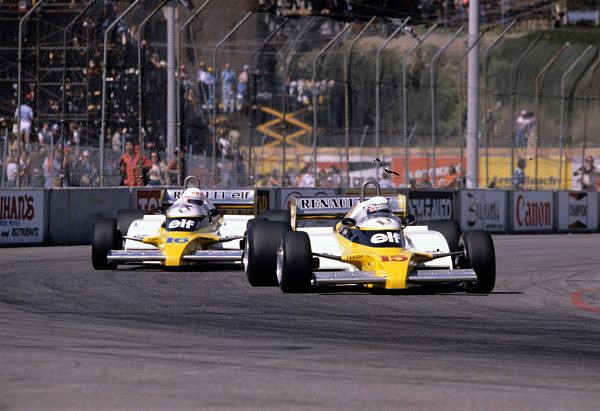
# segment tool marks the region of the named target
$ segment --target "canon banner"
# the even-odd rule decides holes
[[[409,190],[407,196],[408,210],[409,214],[415,215],[418,222],[438,219],[449,220],[454,219],[454,192],[450,191],[434,190]]]
[[[548,191],[512,191],[512,229],[516,232],[546,232],[553,230],[554,210],[553,193]]]
[[[505,232],[506,228],[506,213],[507,195],[505,191],[482,190],[462,190],[460,193],[460,222],[462,230],[473,230],[480,229],[495,232]]]
[[[44,192],[41,190],[0,190],[0,244],[25,244],[42,243],[44,239]]]
[[[569,231],[581,231],[596,230],[598,227],[598,200],[597,193],[593,192],[576,192],[558,192],[558,229]]]

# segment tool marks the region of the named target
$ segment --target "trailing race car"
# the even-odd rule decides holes
[[[467,292],[489,293],[494,289],[496,272],[494,246],[488,231],[471,231],[462,233],[456,221],[433,221],[421,226],[414,225],[415,217],[406,215],[406,199],[404,195],[387,198],[381,196],[379,184],[374,181],[368,181],[363,185],[360,198],[347,196],[300,198],[292,199],[288,217],[279,216],[273,221],[258,219],[249,221],[244,256],[244,266],[250,284],[254,286],[278,285],[285,292],[301,292],[320,285],[363,285],[370,288],[403,289],[416,285],[451,283],[464,284]],[[377,190],[376,196],[366,199],[365,188],[372,184]],[[311,219],[312,227],[298,227],[298,221]],[[324,219],[340,219],[334,226],[323,223]]]
[[[184,183],[184,189],[168,189],[163,192],[163,203],[166,208],[165,214],[150,214],[143,210],[120,210],[115,218],[102,219],[95,224],[92,243],[92,262],[95,269],[116,269],[118,264],[157,264],[169,267],[188,265],[201,262],[224,261],[241,262],[242,258],[241,240],[243,240],[247,222],[253,215],[221,215],[220,210],[245,209],[252,214],[254,210],[254,190],[202,190],[196,187],[188,187],[188,183],[194,178],[187,177]]]

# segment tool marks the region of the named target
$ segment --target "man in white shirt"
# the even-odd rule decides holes
[[[24,103],[20,107],[16,109],[15,113],[15,117],[19,125],[19,132],[23,143],[29,143],[29,135],[30,135],[33,118],[34,117],[32,108],[28,104]]]

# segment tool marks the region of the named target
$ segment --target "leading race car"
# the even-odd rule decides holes
[[[167,207],[165,214],[149,214],[141,210],[120,210],[116,218],[101,219],[95,224],[92,243],[92,262],[95,269],[116,269],[118,264],[156,264],[168,267],[182,266],[203,262],[224,261],[241,262],[242,254],[240,242],[244,237],[247,222],[254,216],[225,214],[221,216],[220,210],[240,209],[245,210],[252,214],[254,210],[254,190],[202,190],[197,187],[187,187],[195,179],[188,177],[184,183],[184,189],[168,189],[163,194],[163,204]]]
[[[464,284],[467,292],[489,293],[494,289],[496,273],[494,245],[488,231],[471,231],[462,233],[456,221],[434,221],[421,226],[414,225],[414,217],[406,215],[406,198],[402,194],[392,198],[381,197],[378,182],[368,181],[362,186],[361,197],[325,197],[299,198],[291,200],[289,216],[278,221],[251,220],[248,227],[244,256],[244,266],[250,284],[254,286],[278,285],[285,292],[302,292],[321,285],[346,285],[353,284],[390,290],[404,289],[414,285],[455,283]],[[367,185],[374,185],[377,192],[374,197],[367,199],[365,193]],[[335,219],[344,217],[333,226],[321,223],[326,219]],[[311,227],[298,227],[299,220],[311,220]]]

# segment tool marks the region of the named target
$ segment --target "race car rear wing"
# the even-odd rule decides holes
[[[255,191],[251,189],[199,189],[213,204],[218,210],[250,210],[254,211],[255,205]],[[162,202],[163,206],[170,206],[181,196],[184,191],[183,187],[174,189],[164,189],[162,196]]]
[[[360,197],[354,196],[329,196],[327,197],[292,197],[290,200],[290,210],[298,218],[335,218],[342,217],[356,204],[362,201]],[[406,214],[406,196],[402,194],[395,196],[385,196],[391,204],[392,212],[402,217]]]
[[[365,197],[349,196],[329,196],[327,197],[292,197],[289,203],[292,227],[297,227],[297,220],[318,219],[342,219],[354,205],[362,201],[364,201]],[[391,204],[392,212],[402,218],[406,216],[406,196],[402,194],[394,196],[385,196]]]

